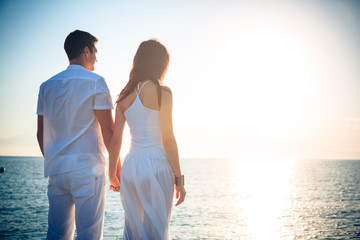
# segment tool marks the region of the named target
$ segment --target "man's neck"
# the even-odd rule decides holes
[[[81,60],[83,59],[76,58],[78,59],[73,59],[69,61],[69,64],[72,65],[80,65],[84,67],[85,68],[86,68],[86,64],[85,66],[84,61]]]

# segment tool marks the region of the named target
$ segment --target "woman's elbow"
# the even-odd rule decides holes
[[[175,137],[170,137],[166,138],[163,138],[163,145],[165,149],[172,149],[176,144],[176,142]]]

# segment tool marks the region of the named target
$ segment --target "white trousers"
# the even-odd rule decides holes
[[[47,239],[73,239],[75,226],[77,230],[77,239],[91,239],[95,240],[102,239],[103,231],[104,214],[105,206],[105,188],[106,178],[104,169],[98,170],[86,168],[81,170],[49,176],[48,195],[49,202],[48,225]]]

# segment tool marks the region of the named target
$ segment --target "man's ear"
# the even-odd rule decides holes
[[[90,54],[90,50],[88,46],[86,46],[83,51],[84,55],[87,56]]]

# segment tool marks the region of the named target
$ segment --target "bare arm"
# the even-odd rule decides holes
[[[164,149],[166,153],[169,163],[175,177],[181,177],[182,173],[181,171],[178,151],[177,144],[174,135],[173,131],[172,118],[172,95],[170,90],[168,91],[162,91],[162,95],[160,115],[161,123],[162,138]],[[179,198],[176,204],[176,206],[180,204],[184,201],[186,193],[184,186],[176,186],[176,198]],[[180,194],[180,198],[179,197]]]
[[[100,125],[103,137],[104,143],[108,151],[109,151],[109,147],[111,139],[113,133],[114,123],[112,115],[112,110],[110,109],[106,110],[94,110],[95,115]]]
[[[43,141],[43,117],[42,115],[38,115],[37,126],[37,138],[39,146],[44,157]]]
[[[120,156],[120,152],[122,141],[123,132],[125,124],[125,117],[119,104],[116,107],[115,114],[116,114],[115,118],[115,122],[114,133],[111,139],[110,145],[109,148],[109,180],[111,185],[115,188],[120,187],[120,181],[119,183],[120,177],[121,167]]]
[[[164,149],[168,158],[169,163],[171,167],[175,177],[179,177],[182,175],[180,167],[178,150],[176,141],[174,135],[173,131],[172,118],[172,94],[166,91],[162,91],[162,98],[160,115],[161,119],[161,124],[162,138]]]

